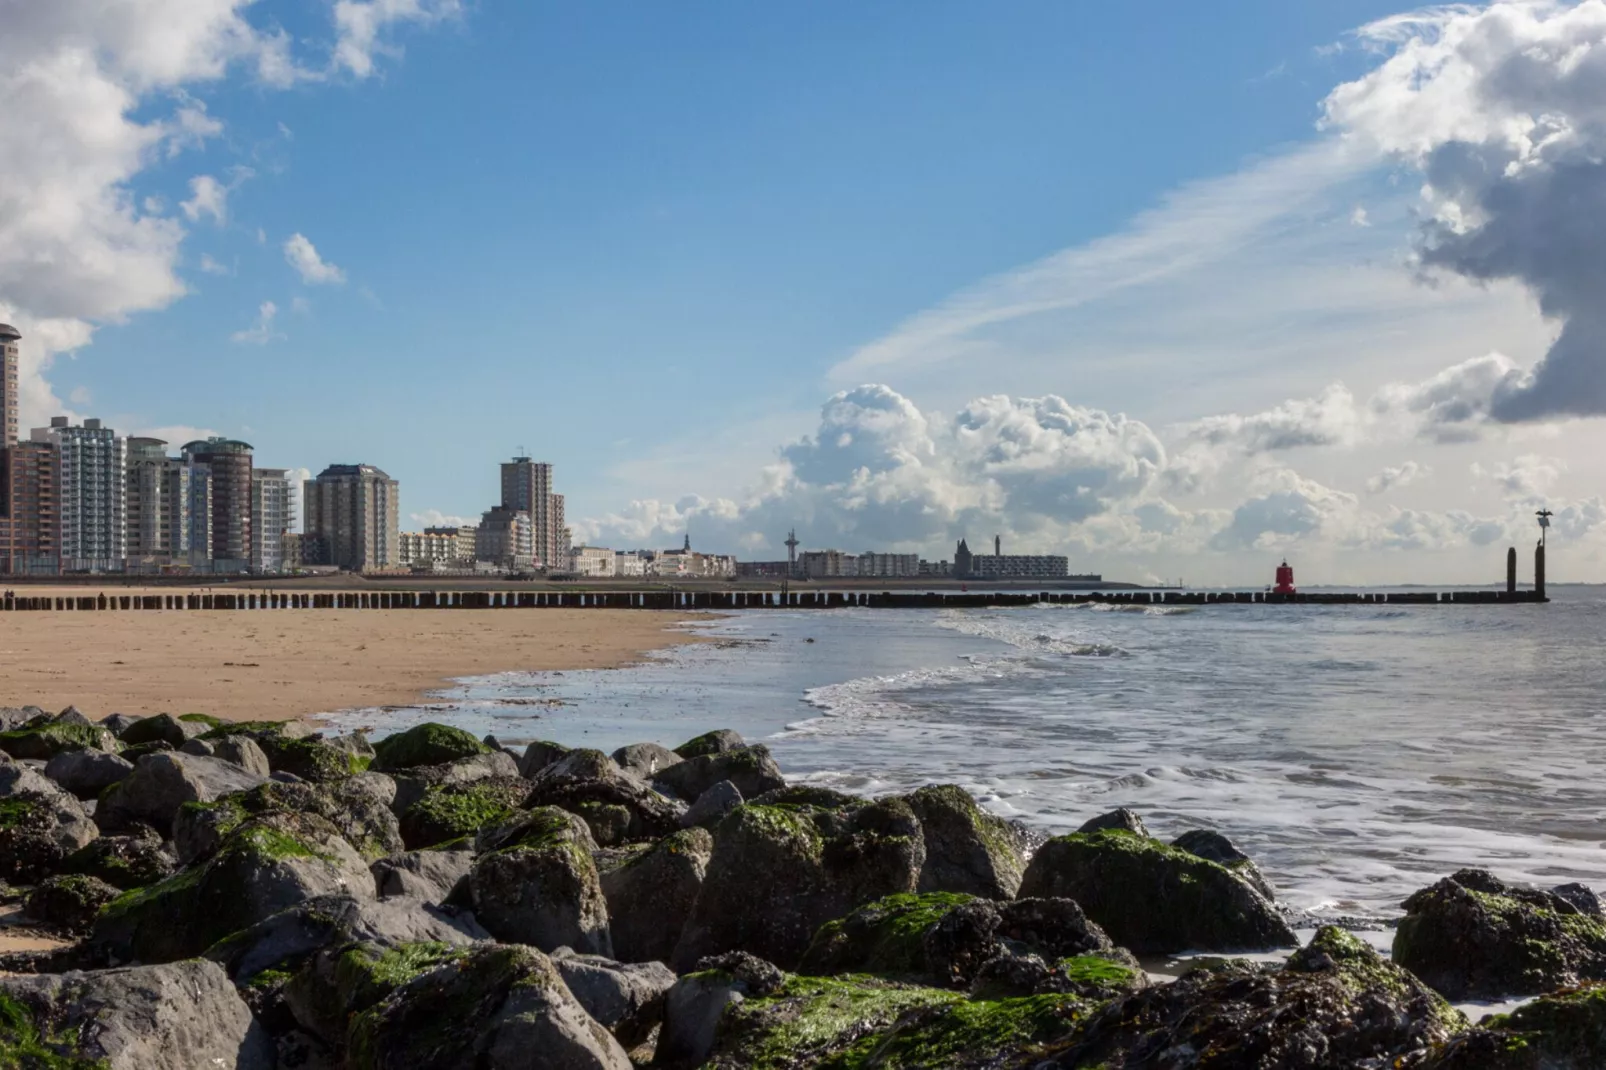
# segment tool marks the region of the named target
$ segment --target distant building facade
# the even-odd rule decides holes
[[[399,536],[399,560],[401,565],[415,570],[448,568],[462,564],[457,528],[432,529],[421,532],[402,532]]]
[[[447,526],[426,527],[423,534],[451,538],[454,542],[450,561],[470,566],[475,559],[477,525],[462,525],[457,527]]]
[[[61,568],[66,571],[121,571],[125,565],[127,522],[125,499],[125,441],[98,419],[86,419],[81,426],[72,426],[67,417],[53,417],[49,427],[32,430],[32,441],[53,446],[57,452],[60,554]]]
[[[316,548],[303,543],[303,555],[314,548],[320,559],[305,563],[333,565],[349,571],[374,571],[400,566],[399,484],[372,464],[338,464],[329,466],[314,479],[305,482],[303,495],[304,533],[316,539]]]
[[[52,443],[30,441],[11,444],[0,453],[5,460],[0,472],[7,509],[0,513],[0,572],[19,575],[35,574],[50,575],[60,572],[60,467],[57,449]]]
[[[188,560],[190,548],[190,466],[184,459],[167,456],[165,440],[147,437],[131,437],[126,440],[126,474],[127,554],[131,565],[159,568]]]
[[[294,523],[293,501],[287,469],[258,469],[252,471],[251,498],[251,535],[250,568],[253,573],[278,573],[284,570],[284,537]]]
[[[615,563],[617,555],[611,549],[581,545],[570,549],[568,571],[589,578],[615,577]]]
[[[517,571],[531,568],[535,561],[533,525],[529,514],[526,510],[497,507],[484,513],[476,533],[475,560],[509,571]]]
[[[1064,580],[1069,578],[1068,558],[1054,555],[1005,555],[1001,553],[1001,541],[995,538],[995,554],[972,554],[965,540],[961,540],[956,548],[953,566],[953,577],[960,580],[969,579],[997,581],[1030,580]]]
[[[519,456],[501,465],[502,509],[527,512],[532,530],[532,555],[535,563],[549,568],[560,569],[566,566],[568,554],[568,531],[565,524],[563,495],[553,494],[553,464],[537,462],[526,456]]]
[[[182,447],[183,457],[192,465],[192,485],[194,469],[203,465],[207,471],[204,508],[208,513],[204,543],[191,545],[192,561],[204,556],[213,571],[242,572],[251,568],[253,497],[253,448],[249,443],[218,437],[189,442]]]
[[[799,556],[798,573],[802,578],[813,580],[840,578],[913,578],[920,576],[920,560],[918,554],[892,554],[869,552],[856,555],[835,550],[805,551]]]
[[[21,334],[15,327],[0,322],[0,449],[8,448],[19,440],[20,431],[19,416],[19,367]]]
[[[614,560],[614,576],[619,577],[632,577],[637,578],[646,576],[646,561],[642,554],[636,551],[620,551],[615,553]]]

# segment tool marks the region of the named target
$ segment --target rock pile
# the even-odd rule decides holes
[[[273,1068],[787,1068],[1384,1068],[1559,1070],[1606,1065],[1606,953],[1606,919],[1587,888],[1522,889],[1466,869],[1410,897],[1390,961],[1341,929],[1326,927],[1300,948],[1263,875],[1223,834],[1198,829],[1167,845],[1126,810],[1093,818],[1075,832],[1046,840],[989,814],[951,785],[870,800],[786,782],[768,749],[722,729],[671,749],[642,743],[611,754],[534,742],[519,755],[445,725],[423,725],[371,745],[360,736],[327,739],[294,724],[222,724],[197,715],[90,722],[76,711],[0,710],[0,878],[31,923],[72,941],[67,949],[0,960],[0,1067]],[[1516,995],[1544,995],[1516,1013],[1471,1026],[1445,999]],[[1189,950],[1220,955],[1171,983],[1153,983],[1135,958]],[[1282,948],[1292,953],[1272,967],[1229,958]]]

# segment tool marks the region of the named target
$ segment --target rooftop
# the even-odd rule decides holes
[[[21,333],[13,326],[9,324],[0,323],[0,341],[17,341],[22,337]]]

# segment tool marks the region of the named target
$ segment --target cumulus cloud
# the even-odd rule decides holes
[[[1501,462],[1488,466],[1478,463],[1471,464],[1470,469],[1474,477],[1491,481],[1508,497],[1523,500],[1537,499],[1549,492],[1567,467],[1565,462],[1560,459],[1527,454],[1508,462]]]
[[[341,284],[345,282],[345,272],[337,266],[324,260],[310,240],[298,232],[294,234],[285,242],[283,249],[286,260],[298,273],[306,285]]]
[[[250,327],[234,332],[231,336],[231,341],[241,344],[264,345],[273,340],[285,337],[274,330],[274,324],[279,310],[273,301],[263,301],[259,307],[257,321]]]
[[[199,268],[203,273],[215,275],[230,275],[230,269],[208,254],[202,254],[199,263]]]
[[[672,501],[638,500],[622,511],[582,523],[586,538],[636,545],[666,544],[688,529],[726,545],[777,544],[791,526],[812,546],[925,548],[1001,533],[1020,538],[1022,546],[1059,546],[1071,528],[1149,490],[1167,460],[1158,436],[1138,420],[1074,405],[1054,395],[1038,398],[987,397],[975,399],[953,416],[923,413],[913,402],[885,385],[871,384],[838,393],[824,404],[816,433],[783,448],[745,500],[691,496]]]
[[[3,4],[4,42],[12,61],[0,68],[0,246],[0,311],[23,332],[21,396],[29,421],[60,409],[44,376],[58,354],[90,343],[95,325],[166,306],[187,292],[176,271],[186,220],[223,219],[222,182],[191,190],[190,208],[168,216],[160,199],[135,197],[130,186],[151,165],[220,136],[222,125],[195,95],[239,67],[271,87],[324,77],[298,61],[285,32],[251,25],[251,0],[53,0]],[[380,0],[365,44],[370,56],[382,50],[386,26],[408,19],[408,6],[445,11],[456,4],[409,4]],[[337,18],[330,53],[353,34]]]
[[[1371,74],[1335,89],[1324,104],[1327,124],[1420,170],[1427,216],[1417,243],[1422,266],[1479,281],[1511,279],[1523,283],[1537,296],[1543,311],[1561,322],[1561,332],[1539,365],[1524,373],[1505,366],[1487,394],[1472,397],[1495,421],[1514,422],[1606,414],[1606,260],[1600,254],[1606,246],[1606,3],[1595,0],[1569,5],[1541,0],[1501,0],[1484,7],[1449,5],[1375,22],[1359,34],[1388,56]]]
[[[1381,494],[1398,487],[1403,487],[1432,475],[1432,468],[1411,459],[1399,465],[1386,467],[1367,481],[1366,488],[1370,494]]]
[[[1334,383],[1313,398],[1288,400],[1269,410],[1248,416],[1231,414],[1208,417],[1182,428],[1186,437],[1212,446],[1229,446],[1250,454],[1307,447],[1352,445],[1361,434],[1363,418],[1349,389],[1341,383]]]

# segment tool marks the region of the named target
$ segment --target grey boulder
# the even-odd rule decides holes
[[[681,762],[682,758],[669,749],[654,743],[638,743],[619,748],[611,756],[614,762],[626,772],[649,781],[662,770]]]
[[[161,752],[141,758],[129,775],[114,786],[101,801],[96,812],[96,820],[103,830],[110,832],[121,831],[137,823],[147,824],[167,835],[180,806],[188,802],[210,802],[224,795],[253,788],[264,782],[263,778],[222,759],[189,755],[176,752]]]
[[[30,1028],[64,1065],[101,1065],[113,1070],[193,1070],[204,1067],[225,1070],[275,1070],[274,1046],[221,968],[211,962],[188,962],[81,973],[0,978],[0,992],[31,1016]]]
[[[578,954],[567,948],[559,948],[551,957],[569,990],[590,1016],[609,1030],[628,1049],[643,1042],[661,1020],[665,995],[676,983],[676,975],[661,962],[624,964],[599,956]]]
[[[754,799],[763,794],[787,786],[766,745],[759,744],[689,758],[660,772],[653,780],[659,790],[692,803],[704,792],[721,781],[731,781],[746,799]]]
[[[63,752],[50,759],[44,769],[44,774],[78,799],[97,799],[107,788],[125,778],[132,772],[134,765],[120,756],[102,751],[82,750]]]
[[[419,850],[390,855],[375,862],[371,867],[375,877],[377,892],[381,897],[406,896],[437,903],[445,901],[468,875],[474,863],[474,852],[470,850]]]

